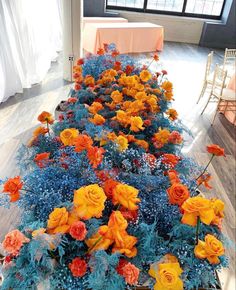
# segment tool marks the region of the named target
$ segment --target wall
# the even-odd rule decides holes
[[[202,19],[182,17],[162,15],[143,13],[132,12],[124,11],[120,11],[120,16],[125,18],[132,22],[151,22],[155,24],[162,25],[164,28],[164,39],[167,41],[184,42],[198,44],[200,40],[201,35],[204,22]]]
[[[218,23],[206,22],[205,23],[203,27],[202,35],[200,41],[200,45],[203,46],[217,48],[236,48],[236,12],[236,0],[227,0],[222,17],[222,22]]]

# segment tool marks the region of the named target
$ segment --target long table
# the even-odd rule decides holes
[[[130,22],[128,23],[91,23],[86,25],[84,31],[83,44],[83,48],[87,51],[92,53],[96,53],[99,48],[103,47],[103,43],[115,43],[117,48],[120,53],[132,53],[149,52],[160,51],[163,49],[164,33],[164,28],[161,26],[146,22]]]

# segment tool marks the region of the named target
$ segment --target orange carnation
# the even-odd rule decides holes
[[[151,74],[148,70],[142,70],[140,73],[140,79],[144,82],[146,82],[151,79],[152,75]]]
[[[30,240],[23,234],[18,230],[17,229],[8,233],[5,237],[3,242],[2,243],[3,249],[13,256],[17,256],[20,250],[24,243],[28,243]]]
[[[198,244],[199,245],[195,246],[194,252],[196,257],[200,259],[206,259],[212,264],[219,264],[220,262],[219,258],[217,257],[223,256],[225,252],[223,244],[215,237],[213,235],[209,234],[208,233],[205,237],[205,242],[200,240],[199,239]]]
[[[184,185],[180,183],[174,183],[171,187],[167,189],[168,197],[169,195],[169,200],[171,204],[175,204],[179,206],[181,206],[185,200],[187,200],[190,196],[190,194],[187,187]]]
[[[90,146],[92,147],[87,148],[87,156],[93,168],[97,168],[102,162],[103,158],[103,153],[104,155],[105,151],[103,148],[96,147]]]
[[[92,146],[93,145],[93,141],[90,136],[83,134],[79,134],[78,137],[76,137],[74,141],[75,149],[76,152],[80,152],[84,150],[86,150]]]
[[[211,154],[218,156],[225,156],[225,154],[224,149],[219,146],[215,144],[211,144],[213,145],[208,145],[207,147],[207,151]]]
[[[33,132],[33,136],[36,137],[38,137],[40,135],[46,135],[44,134],[48,133],[49,130],[47,128],[41,127],[37,127]]]
[[[68,213],[66,208],[64,207],[62,208],[55,208],[49,216],[49,218],[47,222],[47,228],[49,233],[51,234],[55,234],[59,233],[63,234],[68,232],[70,227],[68,224]]]
[[[85,239],[87,232],[87,230],[84,222],[80,221],[76,221],[78,222],[73,223],[70,228],[70,231],[69,232],[72,237],[77,240],[82,241]]]
[[[20,176],[16,176],[16,177],[8,179],[4,184],[3,187],[3,192],[8,193],[10,197],[10,201],[12,202],[16,202],[20,197],[20,192],[19,192],[22,188],[23,187],[23,183],[20,178]]]
[[[180,183],[180,179],[179,179],[177,171],[172,169],[173,170],[168,170],[167,173],[168,176],[171,184],[178,183]]]
[[[54,120],[52,114],[48,113],[50,112],[43,111],[38,117],[38,121],[39,121],[44,124],[44,123],[53,124]]]
[[[184,212],[182,219],[182,223],[187,224],[192,226],[196,226],[198,217],[199,217],[202,223],[209,225],[213,220],[215,216],[211,201],[200,196],[196,196],[196,197],[189,198],[183,203],[182,208]]]
[[[138,283],[139,273],[140,272],[138,268],[134,265],[130,263],[127,263],[123,268],[122,270],[124,278],[125,278],[126,283],[130,284],[131,285],[136,285]]]
[[[87,270],[87,265],[86,261],[78,257],[74,259],[73,260],[69,265],[69,268],[71,272],[74,277],[83,277],[85,274]]]

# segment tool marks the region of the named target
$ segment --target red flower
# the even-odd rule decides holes
[[[84,276],[87,270],[87,265],[86,261],[78,257],[74,259],[73,259],[72,263],[69,264],[69,268],[72,273],[73,276],[76,277],[80,277]]]
[[[68,102],[71,103],[76,103],[78,99],[73,97],[72,97],[68,99]]]
[[[160,60],[159,59],[159,57],[157,53],[153,55],[153,59],[156,61]]]
[[[49,159],[50,153],[45,152],[43,153],[37,154],[34,159],[35,163],[39,166],[37,167],[43,168],[49,163]]]
[[[103,159],[103,155],[105,152],[106,151],[102,148],[96,147],[90,146],[92,147],[89,147],[87,151],[87,155],[91,165],[92,165],[93,168],[97,168],[100,163],[101,165],[101,163]]]
[[[224,149],[219,146],[215,144],[212,144],[207,146],[207,151],[211,154],[218,156],[225,156],[225,154]]]
[[[122,207],[119,209],[125,219],[129,221],[136,221],[138,216],[138,210],[133,210],[133,211],[125,209],[127,208]]]
[[[114,65],[113,69],[117,71],[118,71],[122,70],[121,63],[122,62],[116,61],[114,64]]]
[[[104,55],[105,51],[103,50],[105,49],[99,48],[97,52],[98,55]]]
[[[197,184],[199,185],[203,184],[207,189],[212,189],[212,188],[208,182],[211,180],[211,175],[208,173],[206,173],[204,174],[197,179]]]
[[[118,274],[122,276],[123,276],[123,267],[129,263],[127,260],[121,258],[119,261],[118,265],[116,269]]]
[[[81,89],[81,85],[77,83],[75,85],[75,90],[77,91]]]
[[[144,126],[148,127],[149,126],[151,125],[151,120],[147,119],[143,121]]]
[[[112,179],[108,179],[104,182],[103,187],[104,191],[108,198],[112,198],[113,196],[113,191],[115,187],[119,184],[118,182]]]
[[[109,44],[105,43],[103,45],[105,52],[108,52],[108,45]]]
[[[163,154],[162,157],[163,157],[162,162],[164,164],[166,164],[173,168],[177,165],[180,159],[181,158],[173,154]]]
[[[72,237],[77,240],[82,241],[85,239],[87,232],[87,230],[84,222],[80,221],[76,221],[78,222],[73,223],[70,228],[70,231],[69,232]]]
[[[163,75],[167,75],[167,71],[165,70],[163,70],[161,71]]]
[[[112,52],[111,56],[115,58],[119,55],[119,52],[116,50],[112,51]]]
[[[77,65],[83,65],[84,64],[84,60],[85,59],[81,58],[77,60]]]
[[[173,144],[181,144],[183,140],[182,136],[181,135],[178,131],[172,131],[168,139],[169,142]]]
[[[4,183],[3,188],[3,192],[8,193],[10,197],[10,202],[16,202],[20,197],[20,192],[19,192],[22,188],[23,187],[23,183],[20,178],[20,176],[16,176],[16,177],[8,179],[7,182]]]
[[[130,65],[127,65],[125,71],[126,74],[129,75],[131,74],[134,69],[134,67]]]

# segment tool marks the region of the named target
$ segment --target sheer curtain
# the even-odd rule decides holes
[[[50,67],[51,61],[56,58],[57,54],[62,48],[61,0],[1,0],[0,3],[0,102],[4,102],[11,96],[18,92],[22,92],[23,88],[29,88],[32,84],[39,83],[44,77]]]

